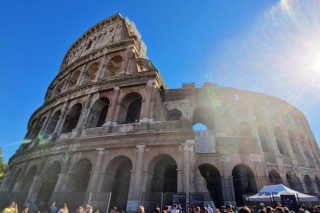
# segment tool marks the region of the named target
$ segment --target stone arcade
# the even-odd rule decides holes
[[[305,116],[296,108],[283,100],[260,93],[223,87],[207,82],[200,88],[196,88],[194,83],[183,84],[181,89],[168,89],[159,72],[146,56],[146,48],[133,22],[123,18],[119,13],[94,26],[82,35],[70,48],[64,58],[58,74],[48,88],[44,104],[33,113],[28,124],[28,131],[25,138],[32,141],[27,144],[23,144],[9,162],[9,170],[0,189],[1,205],[12,199],[22,205],[26,202],[48,202],[54,200],[59,204],[66,202],[72,211],[77,206],[89,203],[103,211],[112,206],[117,206],[119,210],[134,212],[139,204],[145,205],[147,212],[162,200],[166,204],[171,204],[171,194],[176,193],[203,193],[206,202],[214,201],[215,205],[219,206],[229,201],[238,206],[244,205],[244,196],[255,193],[265,185],[282,183],[296,190],[311,194],[319,193],[320,185],[319,149]],[[198,123],[205,124],[207,131],[195,131],[192,126]]]

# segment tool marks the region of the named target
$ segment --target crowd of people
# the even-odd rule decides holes
[[[238,209],[229,203],[225,206],[221,206],[221,208],[213,208],[208,205],[206,207],[192,206],[188,207],[186,211],[183,210],[180,205],[175,204],[171,207],[172,206],[165,206],[163,210],[161,211],[160,207],[156,206],[151,213],[316,213],[320,213],[320,205],[315,206],[311,207],[305,205],[301,205],[299,209],[295,210],[289,208],[284,206],[284,207],[279,204],[275,204],[273,207],[269,206],[265,207],[261,206],[258,212],[247,206]],[[60,209],[56,207],[55,202],[53,202],[48,208],[43,211],[43,213],[69,213],[68,209],[67,204],[63,204]],[[90,205],[88,204],[84,206],[80,206],[76,209],[76,213],[99,213],[99,209],[95,209]],[[10,202],[9,206],[2,211],[2,213],[19,213],[18,209],[18,205],[14,202]],[[39,210],[31,209],[27,204],[21,208],[21,213],[41,213]],[[139,206],[136,211],[136,213],[145,213],[145,209],[143,206]],[[110,213],[118,213],[116,206],[110,210]],[[124,211],[120,212],[124,213]]]

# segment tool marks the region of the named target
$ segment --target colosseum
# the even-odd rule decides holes
[[[318,194],[320,190],[319,148],[306,118],[302,112],[287,102],[275,97],[255,92],[219,86],[215,83],[205,82],[202,87],[196,87],[194,83],[184,83],[180,89],[168,89],[159,71],[146,56],[146,46],[132,21],[117,14],[102,21],[91,28],[72,44],[65,56],[57,75],[48,88],[44,104],[33,113],[28,124],[28,131],[25,137],[30,142],[22,144],[9,161],[9,169],[0,189],[1,205],[7,205],[7,201],[14,200],[21,206],[27,203],[48,203],[55,200],[58,206],[66,202],[71,210],[87,202],[104,212],[115,206],[121,211],[134,212],[138,205],[144,205],[148,211],[156,205],[171,205],[174,198],[185,195],[186,203],[192,204],[191,196],[202,195],[205,204],[225,205],[226,201],[238,206],[245,205],[245,196],[255,194],[265,185],[281,183],[295,190],[310,194]],[[198,130],[193,127],[197,124],[206,125],[206,130]]]

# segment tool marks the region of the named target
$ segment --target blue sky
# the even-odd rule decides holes
[[[1,41],[0,56],[0,63],[2,78],[0,89],[2,93],[0,116],[0,143],[6,163],[15,152],[26,133],[28,120],[34,111],[42,105],[47,88],[57,74],[64,55],[73,42],[87,30],[100,21],[118,12],[135,23],[148,48],[147,55],[160,71],[168,88],[180,88],[183,82],[194,82],[200,86],[207,80],[220,85],[263,92],[283,99],[297,106],[307,117],[316,138],[320,140],[319,76],[320,72],[320,52],[318,59],[319,35],[317,20],[320,20],[319,5],[314,1],[308,0],[302,5],[297,1],[287,1],[227,0],[193,0],[131,1],[119,0],[115,1],[53,0],[36,0],[32,1],[3,1],[0,10],[0,37]]]

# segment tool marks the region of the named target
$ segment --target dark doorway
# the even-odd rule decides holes
[[[242,164],[234,167],[232,171],[233,180],[234,188],[234,192],[237,206],[243,206],[244,204],[244,198],[249,195],[251,195],[257,192],[254,176],[253,171],[247,166]]]
[[[204,165],[200,165],[198,168],[201,174],[205,179],[206,181],[206,185],[211,197],[211,198],[214,202],[216,206],[221,206],[224,204],[223,201],[222,185],[221,181],[221,177],[219,172],[217,168],[209,164],[202,164]]]

